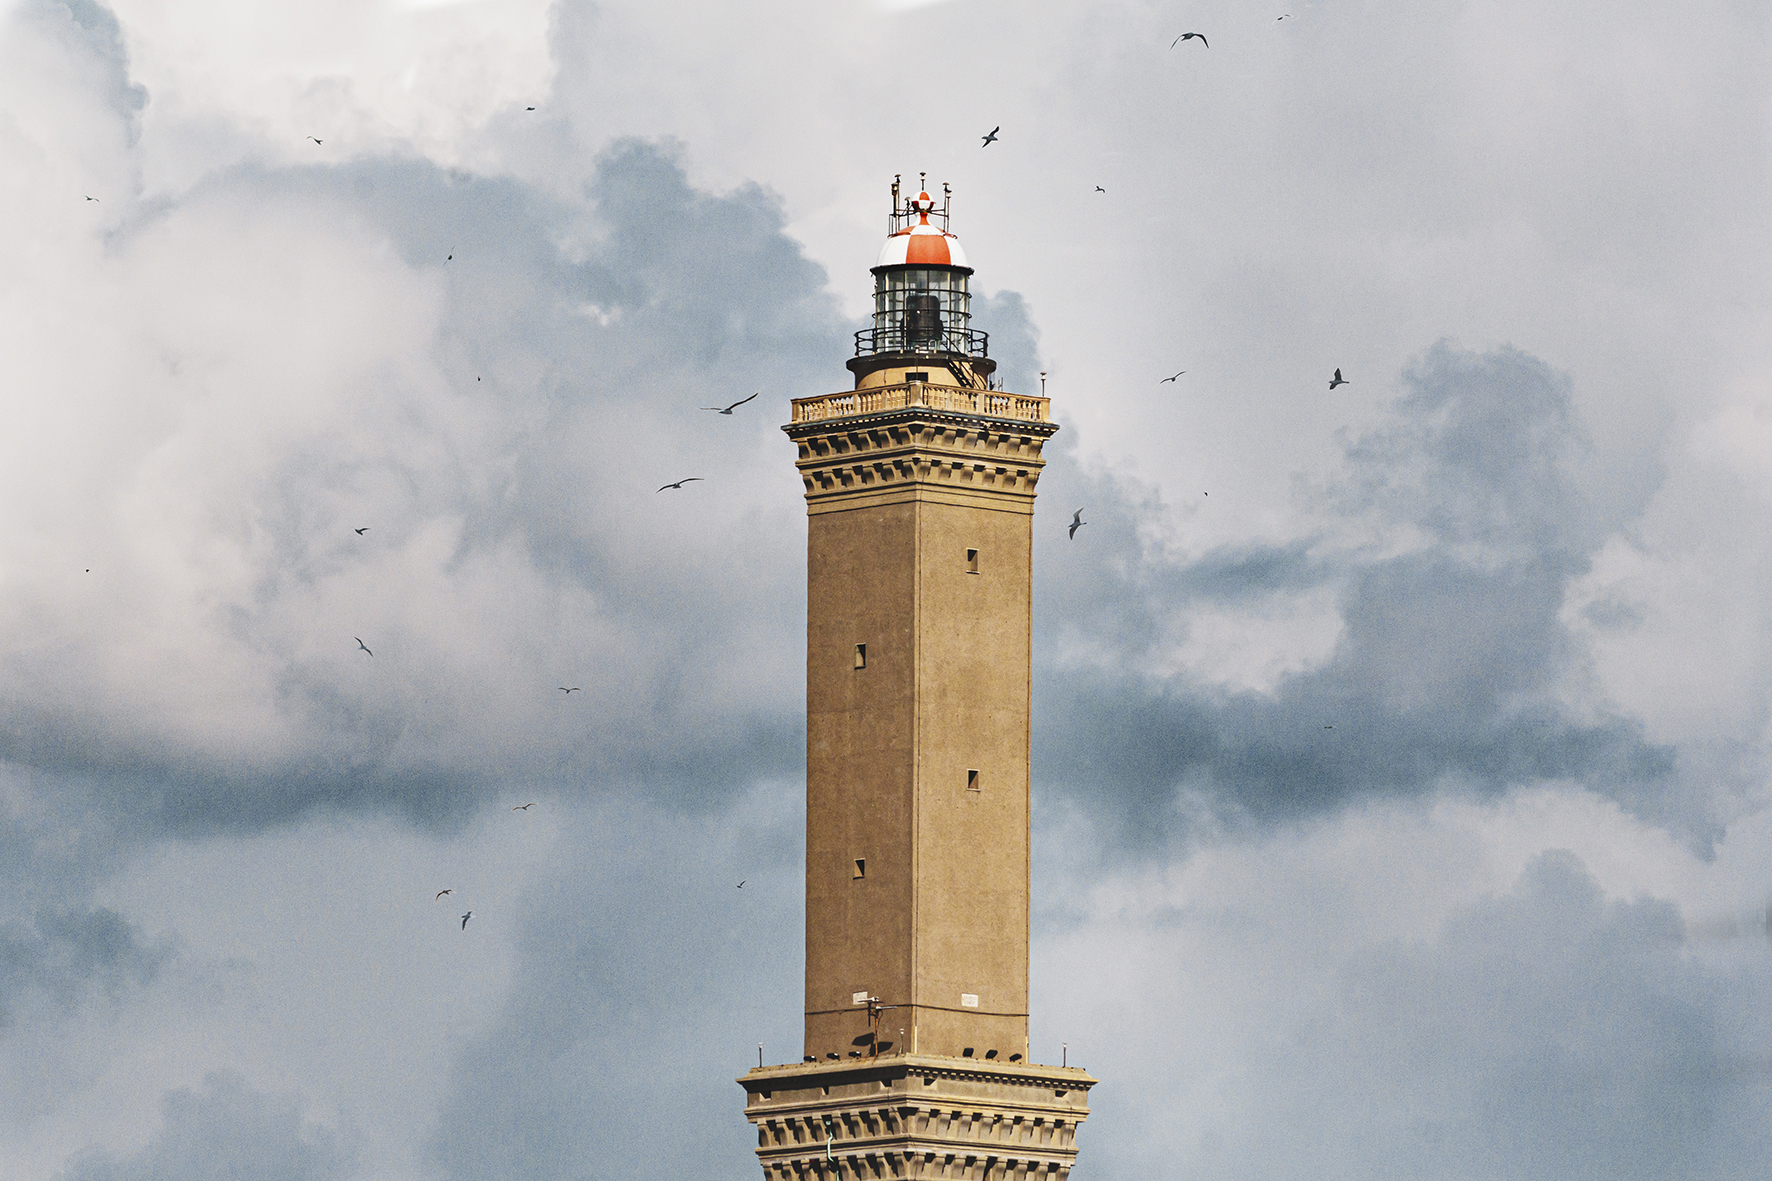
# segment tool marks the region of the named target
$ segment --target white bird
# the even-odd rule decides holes
[[[1351,384],[1342,377],[1340,369],[1336,367],[1332,380],[1329,384],[1331,391],[1341,384]]]
[[[731,404],[723,408],[711,407],[703,407],[699,409],[707,411],[711,411],[725,415],[731,415],[736,408],[745,404],[754,399],[760,395],[760,391],[751,396]]]
[[[360,638],[353,637],[359,645],[359,647],[369,655],[373,656],[373,652],[366,646]]]
[[[1081,527],[1087,524],[1082,518],[1083,509],[1079,508],[1075,513],[1068,529],[1068,536],[1070,540],[1074,540],[1075,532]]]
[[[312,140],[318,145],[322,144],[321,140],[311,135],[306,137]]]

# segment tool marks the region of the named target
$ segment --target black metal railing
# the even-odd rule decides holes
[[[856,333],[856,356],[880,353],[953,353],[976,358],[988,358],[988,333],[973,329],[940,327],[933,329],[893,326],[863,330]]]

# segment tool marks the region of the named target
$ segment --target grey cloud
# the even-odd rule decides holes
[[[801,1030],[793,997],[800,975],[800,832],[805,817],[796,788],[766,792],[719,816],[695,815],[656,806],[603,806],[582,817],[568,837],[564,867],[525,899],[519,964],[503,1014],[459,1054],[427,1157],[442,1179],[461,1181],[496,1176],[522,1181],[585,1177],[661,1177],[709,1173],[746,1175],[755,1141],[743,1117],[743,1092],[732,1080],[755,1062],[759,1041],[769,1062],[798,1061]]]
[[[42,907],[29,923],[18,919],[0,924],[0,1029],[10,1022],[13,1009],[38,997],[63,1010],[71,1010],[95,992],[115,999],[127,990],[147,986],[171,954],[169,947],[150,945],[137,927],[110,908]]]
[[[349,1175],[354,1162],[348,1138],[305,1119],[300,1103],[294,1097],[261,1093],[251,1089],[239,1075],[230,1072],[207,1075],[201,1091],[181,1089],[169,1092],[162,1101],[163,1127],[140,1152],[122,1157],[95,1149],[79,1155],[59,1176],[59,1181],[233,1181],[249,1177],[257,1181],[324,1181]]]
[[[1406,390],[1384,428],[1348,444],[1346,466],[1320,498],[1355,529],[1412,527],[1423,540],[1397,554],[1323,535],[1286,544],[1220,549],[1193,561],[1168,558],[1141,539],[1140,525],[1174,510],[1132,485],[1077,468],[1073,453],[1059,448],[1046,480],[1075,488],[1094,505],[1087,550],[1052,542],[1037,566],[1036,768],[1046,787],[1089,798],[1126,839],[1144,844],[1184,830],[1196,807],[1267,821],[1332,809],[1361,794],[1413,794],[1454,785],[1492,794],[1526,782],[1574,781],[1612,796],[1647,818],[1699,835],[1714,831],[1708,801],[1682,795],[1675,750],[1649,742],[1640,723],[1601,702],[1564,700],[1570,685],[1582,686],[1587,653],[1559,618],[1567,588],[1608,534],[1609,520],[1580,494],[1577,469],[1586,451],[1565,376],[1510,347],[1478,355],[1441,342],[1404,373]],[[1233,692],[1146,670],[1168,623],[1202,604],[1258,600],[1316,587],[1339,594],[1342,633],[1326,662],[1283,678],[1271,693]],[[1055,659],[1078,642],[1097,655]]]
[[[1143,1176],[1159,1151],[1184,1175],[1206,1179],[1398,1176],[1519,1181],[1589,1177],[1633,1181],[1679,1177],[1746,1178],[1769,1129],[1762,1097],[1766,1063],[1758,1030],[1764,984],[1686,956],[1679,913],[1670,902],[1609,900],[1575,855],[1555,849],[1533,859],[1511,891],[1459,906],[1429,938],[1337,946],[1341,931],[1322,931],[1328,955],[1281,936],[1298,916],[1246,917],[1213,934],[1191,926],[1180,943],[1233,961],[1226,975],[1164,954],[1138,957],[1154,971],[1139,995],[1162,995],[1174,985],[1163,974],[1251,980],[1247,993],[1225,1007],[1261,1035],[1238,1034],[1235,1060],[1198,1052],[1199,1016],[1152,1009],[1113,1015],[1115,1032],[1072,1029],[1096,1047],[1089,1064],[1103,1079],[1084,1136],[1084,1159],[1104,1177]],[[1161,945],[1171,934],[1147,928],[1131,941]]]

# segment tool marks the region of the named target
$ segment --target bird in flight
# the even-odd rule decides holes
[[[1074,540],[1075,532],[1081,527],[1087,524],[1082,518],[1083,509],[1079,508],[1075,513],[1068,529],[1068,536],[1070,540]]]
[[[510,810],[526,810],[536,805],[534,801],[520,806],[515,806]]]
[[[742,889],[748,879],[745,879],[738,883],[736,888]]]
[[[359,527],[354,529],[355,533],[360,536],[368,531],[369,527]]]
[[[702,477],[689,477],[674,483],[669,483],[656,490],[658,493],[668,489],[676,489],[681,490],[684,484],[691,482],[705,482]]]
[[[1197,38],[1201,40],[1203,45],[1209,48],[1209,43],[1204,35],[1196,32],[1187,32],[1182,34],[1172,42],[1171,48],[1173,48],[1182,41]]]
[[[99,202],[100,199],[89,195],[85,195],[85,200],[91,202]]]
[[[1179,376],[1183,375],[1188,371],[1179,371],[1177,374],[1160,380],[1159,384],[1175,382]]]
[[[1278,20],[1283,20],[1287,18],[1293,14],[1284,14],[1276,18]]]
[[[359,645],[359,647],[369,655],[373,656],[373,652],[363,643],[360,638],[353,637]]]
[[[462,929],[465,930],[467,923],[472,916],[472,911],[470,910],[464,914],[461,918]]]
[[[1330,390],[1336,389],[1339,384],[1352,384],[1343,379],[1340,368],[1336,368],[1332,380],[1329,385]]]
[[[536,106],[527,106],[525,109],[532,112],[536,110]]]
[[[1000,125],[994,128],[990,133],[983,137],[983,144],[980,146],[987,146],[998,139],[998,131],[1000,131]]]
[[[447,254],[446,261],[452,261],[453,257],[452,251]]]
[[[454,889],[450,888],[438,892],[435,900],[440,900],[443,896],[452,894]]]
[[[560,686],[559,689],[563,692],[570,694],[571,692],[580,691],[580,687],[569,687]]]
[[[322,141],[319,139],[310,135],[306,138],[310,139],[318,145],[322,145]]]
[[[1106,191],[1103,187],[1099,186],[1095,186],[1095,191],[1101,193],[1105,193]]]
[[[730,416],[736,408],[747,403],[760,395],[760,391],[748,397],[722,408],[714,407],[705,407],[699,408],[705,411],[712,411],[721,414]]]

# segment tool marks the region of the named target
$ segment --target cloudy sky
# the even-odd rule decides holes
[[[949,182],[992,350],[1011,389],[1048,388],[1059,421],[1036,517],[1033,1052],[1098,1074],[1078,1178],[1752,1178],[1772,1152],[1772,293],[1772,18],[1763,4],[879,2],[2,0],[0,38],[0,1173],[48,1181],[754,1177],[736,1074],[799,1055],[805,511],[784,435],[788,399],[842,389],[896,172]],[[730,419],[695,409],[763,393]]]

